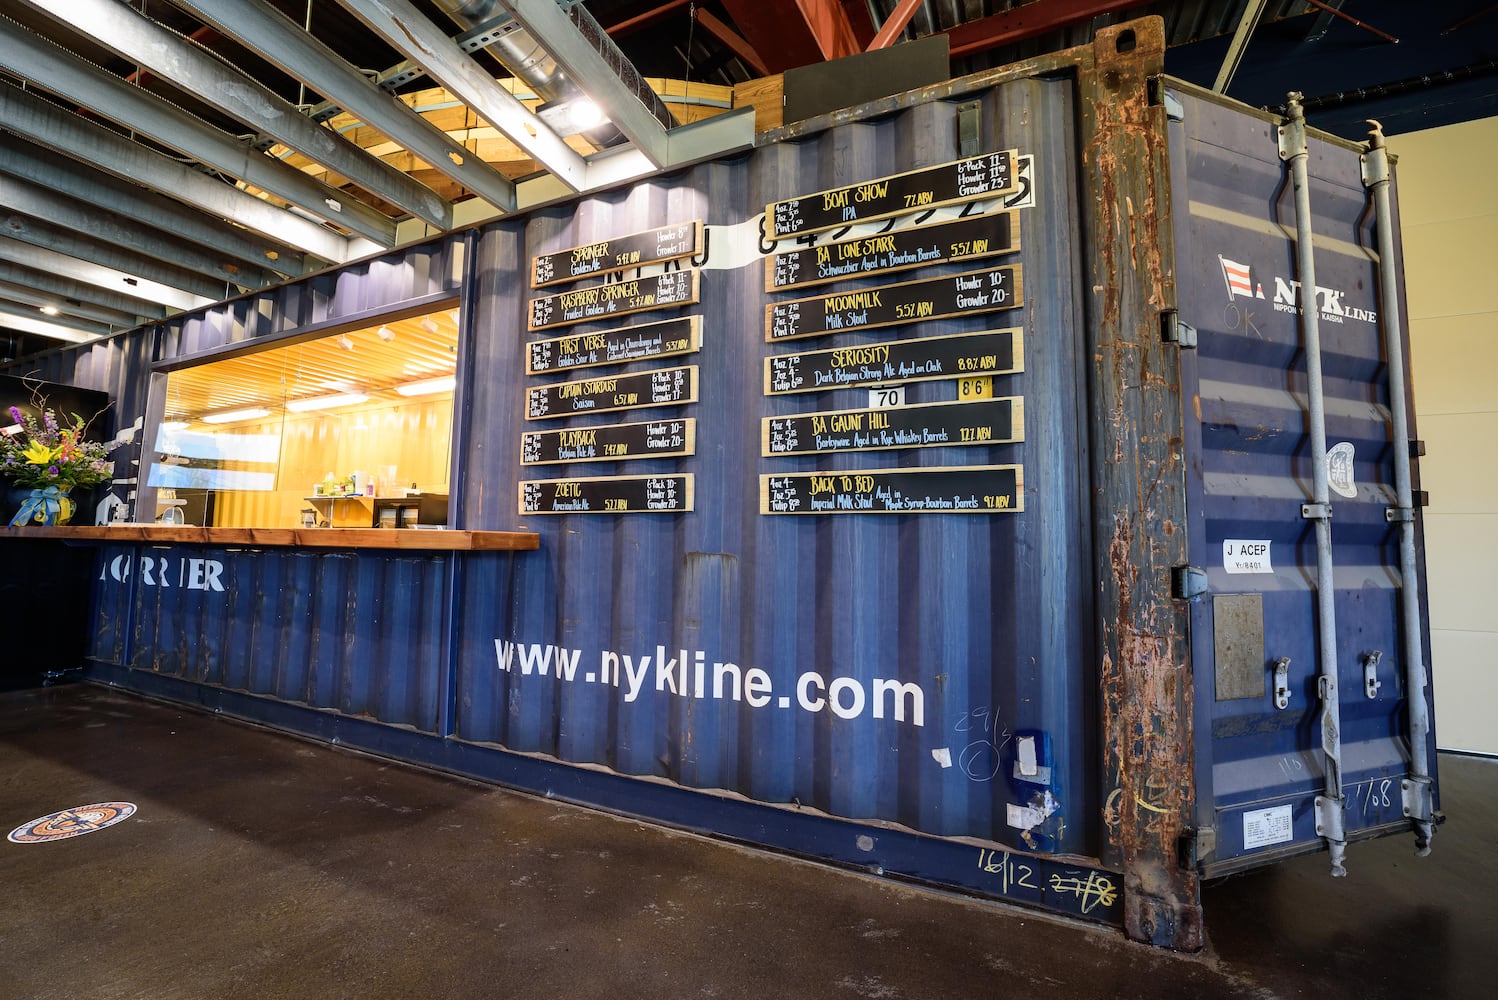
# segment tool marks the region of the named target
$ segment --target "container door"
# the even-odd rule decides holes
[[[1314,526],[1301,509],[1313,499],[1312,440],[1300,308],[1317,309],[1320,328],[1331,526],[1342,802],[1346,841],[1411,829],[1401,792],[1410,761],[1401,611],[1399,531],[1387,512],[1395,505],[1392,441],[1372,214],[1357,151],[1312,137],[1309,162],[1316,289],[1297,285],[1294,191],[1279,153],[1276,123],[1189,91],[1172,91],[1183,115],[1171,124],[1172,198],[1177,243],[1180,319],[1197,331],[1197,347],[1183,350],[1191,562],[1191,638],[1196,696],[1198,807],[1195,857],[1206,875],[1223,874],[1322,847],[1315,800],[1326,793],[1323,708],[1319,693],[1318,559]],[[1428,666],[1427,615],[1420,605],[1418,648]]]

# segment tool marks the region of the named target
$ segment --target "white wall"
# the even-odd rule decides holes
[[[1393,137],[1388,143],[1395,154],[1409,313],[1417,434],[1426,441],[1427,455],[1420,463],[1422,485],[1431,495],[1424,517],[1437,736],[1440,747],[1498,754],[1498,250],[1498,187],[1492,180],[1493,163],[1498,162],[1498,117]]]

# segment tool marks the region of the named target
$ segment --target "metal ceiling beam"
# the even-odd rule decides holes
[[[767,64],[749,42],[709,11],[703,8],[695,12],[695,21],[725,45],[754,70],[763,76],[772,75]]]
[[[224,225],[223,221],[96,169],[89,168],[20,137],[15,135],[0,143],[0,172],[21,178],[97,208],[223,253],[226,268],[236,264],[286,277],[300,276],[306,270],[304,254],[285,245],[273,246],[238,227]]]
[[[173,198],[332,263],[341,263],[357,255],[351,241],[328,229],[198,171],[16,87],[0,84],[0,126],[130,183],[138,184],[159,192],[169,192]]]
[[[0,16],[0,66],[46,90],[152,138],[190,158],[291,203],[321,219],[326,219],[387,247],[394,244],[395,222],[365,204],[279,161],[253,151],[240,142],[165,101],[81,59],[8,19]]]
[[[4,286],[0,284],[0,314],[8,315],[16,318],[29,318],[39,323],[61,326],[83,334],[101,337],[121,329],[109,324],[83,318],[75,314],[64,316],[60,314],[49,315],[41,312],[33,303],[26,300],[32,296],[24,296],[20,299],[10,296]]]
[[[772,73],[822,62],[827,58],[821,41],[796,0],[724,0],[724,6],[739,32],[763,58]],[[846,26],[847,19],[839,4],[837,14]],[[850,26],[847,33],[852,37],[852,30]]]
[[[0,173],[0,209],[19,213],[71,233],[104,243],[124,254],[146,257],[184,271],[202,275],[206,281],[222,286],[226,282],[247,290],[272,284],[279,278],[257,268],[243,266],[154,227],[144,226],[133,220],[58,193],[44,186],[13,176]]]
[[[1120,13],[1146,5],[1149,0],[1038,0],[1031,3],[957,26],[945,32],[949,37],[949,55],[954,58],[1021,41],[1101,15]]]
[[[55,309],[56,313],[80,324],[80,330],[86,324],[95,324],[103,332],[128,329],[140,324],[143,320],[134,314],[105,309],[77,300],[68,301],[40,291],[32,284],[17,284],[0,278],[0,299],[21,307],[23,315],[27,309],[40,310],[44,308]],[[11,265],[3,265],[12,270],[20,270]]]
[[[375,196],[409,211],[415,216],[442,229],[451,228],[452,207],[432,189],[363,150],[334,131],[322,127],[302,115],[298,108],[248,76],[116,0],[21,0],[29,6],[68,26],[163,80],[255,130],[268,135]]]
[[[0,328],[6,328],[29,334],[35,334],[72,343],[86,343],[99,339],[101,335],[74,328],[67,325],[45,321],[29,315],[11,312],[0,308]]]
[[[512,181],[358,72],[302,29],[259,0],[173,0],[298,79],[324,97],[503,212],[514,210],[516,194]]]
[[[96,309],[106,313],[116,313],[133,318],[126,321],[126,326],[133,326],[151,320],[165,318],[167,309],[160,304],[58,275],[50,271],[43,271],[0,259],[0,281],[14,285],[27,287],[42,295],[51,297],[60,310],[66,313],[76,308]]]
[[[166,307],[171,311],[188,311],[213,304],[220,296],[202,296],[115,269],[86,261],[55,250],[0,236],[0,260],[51,273],[106,290],[131,295]]]
[[[450,37],[404,0],[337,0],[343,6],[405,56],[423,67],[428,75],[575,191],[586,190],[586,165],[584,159],[459,48]]]
[[[1245,8],[1215,81],[1211,89],[1217,93],[1225,93],[1242,60],[1252,35],[1269,0],[1247,0]]]
[[[868,51],[885,48],[892,44],[904,31],[917,9],[922,6],[924,0],[901,0],[901,2],[881,26],[873,41],[868,46]]]

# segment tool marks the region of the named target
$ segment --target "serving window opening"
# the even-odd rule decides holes
[[[444,527],[447,521],[458,332],[457,308],[439,310],[173,370],[166,374],[165,403],[151,453],[143,509],[137,512],[137,521],[212,527]]]

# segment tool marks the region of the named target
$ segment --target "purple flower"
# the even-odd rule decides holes
[[[15,406],[11,406],[9,409],[9,413],[15,423],[20,424],[24,422],[24,414]]]
[[[50,476],[55,477],[60,476],[60,469],[55,465],[51,465],[53,466],[49,466],[48,472]]]

